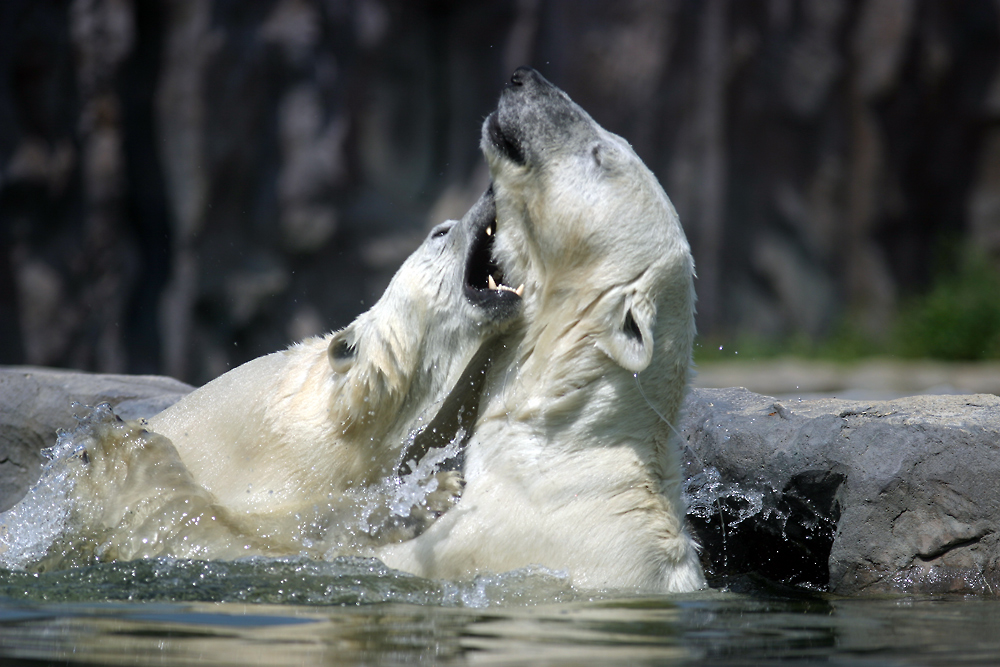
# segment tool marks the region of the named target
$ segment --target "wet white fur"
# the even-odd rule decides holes
[[[569,571],[575,585],[590,588],[628,588],[659,592],[695,590],[705,585],[695,548],[684,528],[680,464],[674,428],[687,384],[694,330],[693,260],[675,210],[656,179],[622,138],[605,131],[577,106],[580,126],[535,150],[524,167],[502,157],[484,132],[483,146],[493,177],[498,223],[497,251],[509,284],[525,284],[523,329],[512,337],[509,356],[496,365],[487,387],[488,396],[465,456],[466,489],[460,502],[417,539],[383,548],[380,556],[391,566],[426,576],[454,578],[536,564]],[[642,339],[625,332],[629,312]]]
[[[196,481],[214,494],[218,503],[237,513],[282,514],[328,502],[347,489],[382,479],[393,472],[409,432],[418,426],[454,384],[480,344],[496,330],[461,294],[467,247],[459,222],[440,225],[401,267],[380,300],[345,329],[251,361],[210,382],[149,421],[149,428],[171,440]],[[339,347],[356,349],[354,357],[338,358],[332,354]]]

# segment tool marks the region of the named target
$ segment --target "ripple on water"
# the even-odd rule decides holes
[[[477,608],[499,605],[553,603],[593,597],[573,589],[567,574],[540,567],[530,567],[499,574],[481,575],[467,581],[443,581],[426,579],[388,568],[375,558],[341,557],[326,562],[299,558],[274,558],[254,557],[234,561],[198,561],[174,559],[155,559],[105,563],[40,573],[17,571],[0,571],[0,597],[9,600],[74,602],[111,601],[234,602],[257,604],[346,605],[392,603]]]

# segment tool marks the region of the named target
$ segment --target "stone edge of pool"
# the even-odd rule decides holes
[[[854,398],[773,398],[741,388],[696,388],[690,390],[681,427],[686,474],[695,475],[709,468],[724,495],[691,517],[707,568],[716,576],[755,572],[778,582],[816,585],[838,594],[959,592],[997,594],[1000,588],[1000,399],[990,393],[904,396],[880,401]],[[91,406],[108,401],[123,418],[151,417],[194,388],[167,377],[94,374],[48,368],[0,366],[0,511],[11,507],[37,478],[41,464],[40,449],[53,445],[57,428],[74,428],[73,401]],[[757,504],[742,501],[750,496]]]

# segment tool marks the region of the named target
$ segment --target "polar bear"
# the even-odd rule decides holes
[[[195,480],[232,512],[264,515],[287,514],[337,496],[348,489],[368,486],[397,472],[413,434],[433,421],[457,424],[455,415],[437,414],[468,403],[447,395],[471,388],[461,375],[487,360],[480,351],[520,314],[520,291],[494,282],[490,247],[496,208],[491,191],[487,191],[460,222],[450,221],[437,226],[398,270],[378,303],[341,331],[307,340],[288,349],[255,359],[217,378],[149,420],[147,428],[170,439]]]
[[[694,545],[685,530],[676,424],[690,369],[694,326],[693,258],[673,206],[656,179],[623,139],[603,129],[564,93],[532,69],[517,69],[494,111],[484,122],[481,144],[490,168],[497,209],[495,257],[507,281],[525,284],[522,320],[487,378],[483,404],[464,458],[465,489],[459,502],[416,539],[383,547],[378,553],[387,565],[425,576],[458,578],[484,571],[505,571],[533,564],[569,571],[574,584],[587,588],[624,588],[663,592],[690,591],[706,585]]]
[[[519,315],[522,291],[494,281],[499,272],[492,260],[496,204],[489,190],[461,220],[439,224],[397,272],[381,299],[345,329],[252,361],[212,381],[146,422],[122,422],[105,405],[84,416],[77,431],[61,435],[39,482],[15,508],[0,517],[0,565],[40,569],[85,563],[94,558],[127,560],[144,557],[231,558],[249,555],[326,555],[360,552],[372,545],[414,536],[450,506],[462,487],[456,473],[436,468],[444,451],[456,450],[471,430],[485,373],[503,332]]]

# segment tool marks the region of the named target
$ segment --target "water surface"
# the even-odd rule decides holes
[[[436,582],[389,570],[374,560],[347,558],[325,563],[303,560],[256,559],[231,563],[157,560],[106,564],[40,574],[0,571],[0,658],[31,664],[180,664],[284,665],[339,664],[551,664],[746,665],[766,663],[849,665],[943,665],[1000,663],[1000,599],[937,596],[840,599],[812,592],[776,587],[762,580],[736,579],[721,583],[727,587],[688,595],[644,597],[612,592],[576,591],[560,573],[529,569],[462,582]]]

